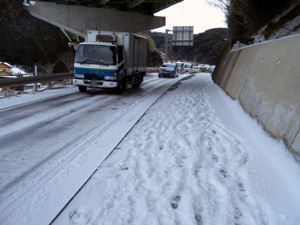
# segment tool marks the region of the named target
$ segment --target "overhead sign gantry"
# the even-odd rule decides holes
[[[166,30],[165,43],[165,62],[169,61],[168,60],[168,42],[172,42],[172,46],[193,46],[193,26],[175,26],[174,25],[173,30]],[[168,40],[168,32],[171,31],[173,32],[172,40]]]

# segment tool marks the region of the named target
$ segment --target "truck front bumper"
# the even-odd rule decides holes
[[[118,82],[111,81],[95,80],[77,79],[73,79],[73,83],[78,86],[85,86],[95,88],[116,88],[118,86]]]

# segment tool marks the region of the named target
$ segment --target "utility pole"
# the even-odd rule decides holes
[[[168,32],[172,30],[170,30],[166,29],[165,44],[165,62],[169,61],[168,60]]]
[[[34,68],[34,76],[37,76],[37,65],[35,65]],[[37,83],[35,83],[34,86],[35,92],[37,92]]]

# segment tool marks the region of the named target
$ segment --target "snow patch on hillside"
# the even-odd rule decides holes
[[[274,30],[274,32],[267,37],[264,35],[269,32],[265,31],[271,26],[275,24],[280,24],[281,19],[283,22],[286,16],[287,18],[289,13],[291,15],[293,10],[296,11],[296,8],[299,7],[297,4],[274,19],[267,25],[263,27],[253,36],[254,40],[253,43],[257,43],[262,42],[266,40],[271,40],[280,38],[296,34],[300,34],[300,15],[297,16],[292,19],[287,21],[280,26],[280,28]]]

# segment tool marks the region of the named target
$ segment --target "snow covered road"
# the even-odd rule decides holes
[[[220,88],[213,83],[209,74],[197,74],[174,85],[153,105],[127,135],[108,158],[99,166],[96,172],[60,215],[52,224],[101,224],[105,225],[144,224],[162,224],[166,225],[183,224],[207,225],[226,224],[282,224],[293,225],[300,224],[300,171],[299,166],[283,144],[270,138],[255,121],[245,114],[237,102],[232,101]],[[72,116],[64,116],[63,122],[71,131],[61,136],[74,138],[67,147],[55,154],[55,160],[51,160],[28,175],[24,182],[19,182],[0,192],[0,224],[47,224],[53,219],[55,210],[74,195],[73,194],[93,171],[89,169],[100,163],[92,159],[99,158],[99,149],[112,149],[117,145],[109,141],[127,134],[126,128],[135,123],[131,118],[147,109],[147,105],[171,85],[174,79],[155,79],[147,81],[138,92],[141,96],[137,99],[132,99],[134,90],[128,90],[124,97],[113,96],[112,102],[117,102],[113,110],[103,110],[109,116],[111,112],[115,112],[113,118],[107,121],[105,126],[98,128],[94,127],[101,121],[96,113],[99,108],[91,102],[104,103],[99,94],[85,96],[90,102],[84,109],[69,103],[69,97],[64,97],[65,106],[70,107],[67,112]],[[83,125],[74,118],[89,115],[85,122],[90,124],[91,131],[85,131]],[[78,123],[75,128],[68,127],[72,121]],[[23,164],[19,160],[14,169]],[[77,110],[71,107],[78,107],[80,112],[76,114]],[[73,96],[81,101],[77,94]],[[59,141],[53,145],[59,147]],[[61,112],[59,107],[54,112]],[[64,115],[58,114],[57,119]],[[119,110],[125,106],[125,111]],[[48,177],[53,177],[49,182]],[[14,131],[13,125],[10,129]]]
[[[122,95],[117,95],[104,90],[92,89],[86,94],[76,92],[49,98],[43,101],[34,102],[1,110],[1,127],[3,128],[0,139],[1,146],[0,157],[1,162],[0,173],[0,209],[1,213],[0,220],[3,224],[48,224],[84,183],[98,166],[102,162],[149,107],[173,84],[181,78],[160,80],[156,79],[148,79],[140,89],[130,89]]]
[[[6,109],[0,110],[0,124],[1,128],[0,143],[1,148],[0,157],[1,162],[0,173],[0,194],[3,190],[7,189],[21,178],[51,158],[55,157],[55,154],[69,148],[70,145],[76,142],[81,138],[86,136],[93,130],[101,128],[103,131],[116,119],[136,105],[140,101],[144,100],[161,89],[165,90],[176,80],[166,80],[167,82],[159,83],[157,79],[149,79],[140,90],[130,89],[122,95],[116,95],[115,93],[104,90],[92,89],[86,94],[79,93],[75,87],[72,92],[62,95],[56,96],[40,101],[35,101],[31,103]]]
[[[259,127],[254,120],[244,113],[238,104],[225,95],[223,91],[212,82],[209,74],[201,74],[182,81],[167,92],[155,105],[151,107],[139,122],[130,132],[108,159],[101,165],[91,179],[56,220],[53,224],[111,224],[115,225],[132,224],[162,224],[167,225],[182,224],[186,225],[247,224],[251,225],[264,224],[286,224],[293,225],[300,224],[300,173],[299,166],[285,148],[283,144],[275,141],[271,138]]]

